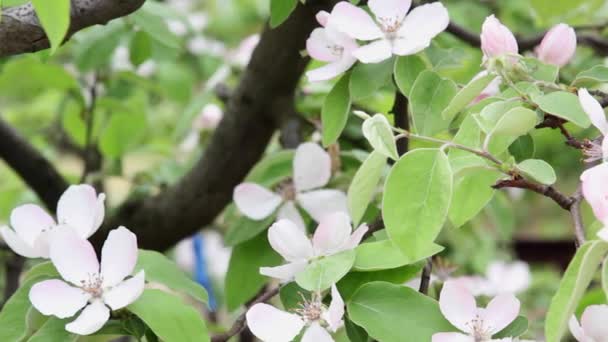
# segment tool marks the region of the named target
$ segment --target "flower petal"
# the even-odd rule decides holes
[[[345,312],[344,307],[344,302],[340,294],[337,289],[336,285],[334,284],[331,289],[331,296],[332,298],[328,309],[324,318],[327,323],[332,331],[335,332],[340,328],[343,323],[343,317]]]
[[[145,273],[143,269],[133,277],[122,282],[110,289],[104,291],[103,298],[104,302],[113,310],[117,310],[127,306],[137,300],[141,295],[144,289],[145,283]]]
[[[24,204],[12,210],[10,217],[11,226],[24,242],[30,246],[33,246],[36,240],[42,231],[51,229],[55,224],[54,219],[45,211],[39,206],[31,204]]]
[[[278,279],[284,282],[292,281],[296,275],[305,269],[308,263],[304,261],[294,262],[279,266],[273,267],[261,267],[259,271],[262,275]]]
[[[99,270],[99,263],[93,247],[90,242],[78,235],[71,227],[65,226],[60,226],[54,230],[51,236],[50,253],[50,258],[62,278],[77,286],[81,285],[82,281],[89,281],[92,276],[98,274]]]
[[[392,47],[390,41],[383,39],[381,39],[360,47],[352,52],[353,56],[357,58],[360,62],[365,63],[378,63],[387,59],[392,56]]]
[[[608,336],[608,326],[606,323],[606,317],[608,317],[608,305],[589,305],[585,310],[582,315],[581,320],[581,326],[584,334],[594,341],[605,341]]]
[[[16,253],[22,256],[29,258],[48,257],[48,253],[46,256],[32,246],[28,245],[22,238],[18,236],[16,232],[11,229],[7,226],[2,226],[0,229],[0,234],[8,246]]]
[[[492,334],[500,331],[503,329],[516,319],[520,309],[520,302],[513,294],[502,294],[493,298],[488,304],[485,310],[482,311],[484,325],[490,328]]]
[[[439,306],[440,304],[440,309],[446,319],[453,325],[464,332],[470,332],[469,322],[475,319],[478,311],[476,305],[475,299],[467,289],[457,283],[448,280],[444,285],[440,295]]]
[[[327,189],[325,190],[318,190],[297,194],[296,200],[301,207],[308,212],[313,219],[317,222],[320,222],[324,216],[337,212],[348,212],[346,194],[339,190],[333,190]]]
[[[330,63],[323,66],[306,72],[307,77],[309,82],[315,82],[328,80],[333,78],[343,73],[352,67],[356,62],[356,58],[351,56],[343,57],[343,58],[336,62]]]
[[[293,173],[295,190],[299,192],[321,187],[327,184],[331,176],[331,159],[328,153],[316,143],[308,142],[299,145],[295,153],[293,163],[294,175]]]
[[[567,64],[575,54],[577,42],[575,30],[566,24],[561,23],[551,28],[545,35],[539,46],[537,47],[535,51],[539,59],[545,63],[553,64],[561,67]]]
[[[608,227],[604,227],[598,231],[596,235],[598,237],[603,240],[608,242]]]
[[[411,4],[411,0],[369,0],[368,5],[371,11],[376,17],[377,21],[390,19],[390,21],[398,22],[398,23],[402,22],[407,13],[410,8]]]
[[[518,54],[518,46],[517,41],[512,32],[505,26],[493,15],[486,18],[482,26],[482,31],[480,37],[482,50],[487,57],[497,57],[506,54]]]
[[[58,202],[57,207],[57,218],[59,224],[66,224],[74,228],[79,235],[84,238],[88,238],[93,232],[97,230],[103,219],[103,213],[99,213],[100,207],[100,201],[102,208],[105,195],[101,194],[98,197],[94,188],[86,184],[72,185],[63,193]]]
[[[259,303],[254,305],[247,311],[246,316],[247,324],[252,333],[261,340],[267,342],[281,342],[293,340],[303,328],[305,324],[301,318],[297,315],[285,312],[275,308],[269,304]]]
[[[531,280],[531,275],[529,267],[527,263],[520,261],[510,263],[506,263],[502,261],[491,262],[488,268],[486,275],[493,289],[495,294],[508,293],[515,294],[525,290],[530,286]]]
[[[604,181],[608,178],[608,163],[602,163],[598,165],[586,170],[582,173],[580,178],[582,182],[582,192],[584,197],[590,205],[596,218],[605,224],[608,223],[608,182]]]
[[[340,31],[356,39],[363,40],[373,40],[384,36],[384,34],[368,13],[362,9],[345,1],[341,1],[335,5],[332,11],[327,24],[334,27]]]
[[[589,93],[586,88],[582,88],[578,90],[579,101],[582,107],[592,123],[603,135],[608,135],[608,122],[606,118],[606,115],[600,103],[592,96]]]
[[[472,337],[464,334],[453,332],[444,332],[440,333],[437,333],[433,334],[432,338],[432,342],[475,342],[475,339]]]
[[[116,285],[132,273],[136,264],[138,255],[137,239],[135,234],[122,226],[118,228],[110,231],[102,248],[101,257],[101,274],[103,277],[103,287],[110,287]]]
[[[336,45],[326,33],[326,29],[322,28],[315,28],[311,33],[309,37],[306,42],[306,49],[309,55],[313,58],[320,61],[328,62],[332,62],[336,61],[340,59],[340,53],[334,48]]]
[[[406,17],[398,32],[398,36],[404,38],[408,43],[396,49],[395,53],[400,55],[407,54],[412,54],[418,52],[421,48],[428,46],[433,38],[446,29],[449,23],[449,17],[447,9],[439,2],[427,4],[414,8]]]
[[[286,219],[292,222],[298,226],[304,233],[306,230],[305,224],[300,214],[293,201],[287,201],[279,210],[277,216],[277,220]]]
[[[366,233],[368,232],[369,228],[366,224],[362,224],[356,229],[350,237],[348,242],[346,246],[345,245],[345,250],[352,249],[356,248],[360,243]]]
[[[312,241],[315,254],[325,256],[335,254],[343,250],[349,241],[352,230],[349,216],[343,212],[337,212],[325,216],[320,222],[314,233]]]
[[[101,301],[97,300],[87,306],[75,320],[65,326],[66,330],[72,333],[80,335],[88,335],[100,330],[110,317],[110,311]]]
[[[233,198],[236,205],[241,212],[248,217],[255,220],[260,220],[265,218],[272,214],[282,202],[282,197],[255,183],[241,183],[234,189]]]
[[[301,342],[334,342],[334,340],[331,336],[319,323],[315,321],[306,329],[302,337]]]
[[[570,332],[575,339],[580,342],[584,342],[587,340],[587,336],[586,336],[575,315],[572,315],[572,316],[569,321],[569,328]]]
[[[311,243],[305,233],[292,222],[288,220],[279,220],[270,227],[268,231],[268,239],[273,249],[283,256],[284,259],[291,262],[306,261],[313,257],[313,248]]]
[[[62,281],[57,279],[53,279],[40,282],[33,285],[29,292],[29,299],[33,306],[41,313],[45,315],[53,315],[59,318],[64,318],[71,317],[86,305],[91,295],[78,288],[73,287]]]

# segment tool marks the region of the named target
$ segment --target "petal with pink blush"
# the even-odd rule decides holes
[[[47,280],[34,284],[30,290],[29,295],[29,299],[33,306],[41,313],[45,315],[53,315],[59,318],[66,318],[72,316],[86,305],[90,297],[90,295],[78,288],[73,287],[62,281],[57,279]]]
[[[350,237],[348,242],[346,246],[345,245],[345,250],[353,249],[357,247],[360,243],[366,233],[368,232],[369,228],[366,224],[362,224],[356,229]]]
[[[520,302],[513,294],[502,294],[493,298],[488,304],[485,310],[482,311],[482,317],[484,321],[484,325],[490,328],[492,334],[499,332],[516,319],[520,309]]]
[[[105,216],[105,198],[106,198],[105,194],[102,193],[98,195],[96,206],[96,214],[94,222],[94,224],[91,231],[89,232],[89,236],[87,236],[87,238],[94,234],[98,229],[101,225]]]
[[[137,239],[134,233],[122,226],[109,232],[102,248],[101,259],[101,273],[103,277],[103,287],[109,287],[116,285],[132,273],[137,261],[138,254]]]
[[[294,262],[279,266],[273,267],[261,267],[259,271],[262,275],[278,279],[284,282],[292,281],[296,275],[304,270],[308,264],[306,261],[302,261],[298,262]]]
[[[572,315],[572,316],[569,321],[569,328],[570,332],[575,339],[580,342],[584,342],[587,338],[575,315]]]
[[[22,238],[17,235],[15,231],[6,226],[2,226],[0,229],[0,234],[8,246],[16,253],[24,257],[30,258],[47,257],[49,255],[45,255],[36,249],[32,246],[28,245]]]
[[[397,37],[393,42],[392,48],[392,52],[396,55],[403,56],[412,55],[417,53],[423,50],[429,46],[431,42],[430,40],[417,40],[408,39],[408,37]]]
[[[55,222],[51,216],[39,206],[31,204],[24,204],[12,210],[10,217],[11,226],[27,245],[33,246],[40,233],[45,230],[51,229],[55,224]]]
[[[300,214],[293,201],[287,201],[279,210],[277,217],[278,220],[285,219],[289,220],[297,226],[298,226],[304,233],[306,229],[305,224]]]
[[[279,220],[270,227],[268,231],[268,239],[272,248],[280,254],[286,260],[292,262],[307,261],[313,257],[313,248],[311,243],[304,231],[303,231],[292,222],[288,220]]]
[[[326,11],[322,10],[317,13],[315,17],[317,21],[320,25],[324,27],[326,26],[329,19],[330,15],[331,14]]]
[[[517,42],[512,32],[505,26],[493,15],[486,18],[482,26],[482,31],[480,37],[482,50],[487,57],[497,57],[506,54],[518,54],[518,47]]]
[[[353,38],[361,40],[372,40],[380,38],[384,36],[384,34],[369,14],[362,9],[345,1],[341,1],[335,5],[331,13],[328,24],[335,27],[340,31],[343,32]]]
[[[356,63],[356,59],[353,57],[345,57],[340,60],[336,62],[330,63],[323,66],[306,72],[306,76],[309,82],[316,82],[328,80],[335,78],[349,69]]]
[[[88,281],[99,272],[99,263],[95,252],[91,243],[78,235],[74,231],[71,227],[63,226],[55,228],[51,236],[50,251],[50,258],[62,278],[79,287],[82,281]]]
[[[423,5],[417,7],[410,12],[405,19],[398,32],[398,37],[403,37],[410,42],[410,46],[423,45],[428,46],[433,38],[446,29],[449,23],[449,17],[447,9],[439,2]]]
[[[110,311],[100,300],[96,300],[85,307],[85,308],[75,320],[65,326],[66,330],[72,333],[80,335],[89,335],[101,329],[108,320],[110,316]]]
[[[545,63],[557,65],[561,67],[567,64],[575,54],[577,42],[576,41],[576,34],[573,28],[565,24],[561,23],[551,28],[545,35],[539,46],[537,47],[535,51],[539,59]]]
[[[99,204],[95,189],[89,185],[83,184],[79,185],[72,185],[63,193],[58,202],[57,207],[57,219],[59,224],[67,224],[76,230],[81,237],[88,238],[93,230],[98,228],[94,226],[99,222]]]
[[[261,340],[267,342],[281,342],[293,340],[301,331],[305,324],[303,320],[297,315],[285,312],[275,308],[269,304],[259,303],[254,305],[247,311],[246,315],[247,325],[253,334]]]
[[[608,227],[605,227],[603,228],[597,232],[596,236],[603,240],[608,242]]]
[[[349,216],[343,212],[337,212],[325,216],[320,222],[314,233],[312,241],[316,256],[317,255],[328,256],[340,252],[348,244],[352,229]]]
[[[396,22],[402,22],[411,6],[411,0],[369,0],[368,5],[371,11],[375,16],[378,21],[389,18]]]
[[[470,326],[469,322],[475,319],[478,312],[476,305],[475,299],[467,289],[456,283],[448,280],[444,285],[440,295],[439,306],[440,304],[440,309],[446,319],[453,325],[462,331],[466,332],[470,332]]]
[[[293,162],[293,173],[295,189],[299,192],[321,187],[327,184],[331,176],[331,159],[328,153],[317,144],[309,142],[300,144],[296,150]]]
[[[588,169],[581,174],[582,188],[582,192],[584,197],[590,205],[596,218],[604,224],[608,223],[608,182],[604,181],[608,178],[608,163],[603,163]]]
[[[271,215],[276,210],[283,200],[280,196],[257,184],[253,183],[240,183],[235,189],[233,195],[234,202],[239,210],[248,217],[255,220],[261,220]]]
[[[145,274],[143,269],[133,277],[122,282],[108,290],[104,290],[103,298],[104,302],[113,310],[117,310],[127,306],[136,301],[140,297],[143,292],[145,284]]]
[[[472,337],[464,334],[453,332],[444,332],[440,333],[437,333],[433,334],[432,338],[432,342],[475,342],[475,339]]]
[[[343,322],[342,320],[345,312],[344,307],[344,302],[335,284],[331,287],[331,296],[332,298],[328,309],[324,318],[333,332],[337,331],[341,326]]]
[[[589,93],[586,88],[582,88],[578,90],[579,101],[583,109],[588,116],[593,125],[604,135],[608,135],[608,122],[606,118],[606,115],[600,103],[592,96]]]
[[[310,36],[306,42],[306,49],[309,55],[314,59],[326,62],[333,62],[339,60],[341,56],[339,55],[342,53],[337,53],[335,48],[334,48],[336,44],[327,36],[325,28],[316,28],[311,32]]]
[[[581,317],[581,326],[584,334],[594,341],[605,341],[608,336],[608,326],[606,323],[606,319],[608,316],[608,305],[591,305],[586,308]]]
[[[331,336],[319,323],[315,321],[306,329],[302,337],[301,342],[334,342],[334,340]]]
[[[360,62],[365,63],[378,63],[387,59],[392,56],[392,48],[391,43],[385,39],[381,39],[360,47],[352,52],[353,56],[357,58]]]
[[[339,190],[326,189],[324,190],[316,190],[297,194],[296,201],[316,222],[320,222],[325,216],[337,212],[348,212],[347,202],[347,198],[345,193]]]

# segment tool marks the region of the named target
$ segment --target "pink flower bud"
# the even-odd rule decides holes
[[[548,31],[539,45],[536,49],[536,53],[538,57],[542,62],[556,65],[560,67],[568,63],[573,56],[576,50],[576,34],[573,28],[565,24],[562,23],[555,26]]]
[[[481,48],[485,56],[489,58],[496,57],[506,54],[518,54],[518,44],[512,32],[505,26],[493,15],[486,18],[482,26],[482,31],[480,36],[481,40]]]
[[[328,21],[330,17],[330,13],[329,13],[326,11],[319,11],[316,15],[316,19],[319,24],[324,27],[326,26]]]

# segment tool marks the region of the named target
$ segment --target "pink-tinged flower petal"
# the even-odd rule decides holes
[[[598,231],[596,235],[601,239],[608,242],[608,227],[605,227]]]
[[[482,311],[482,318],[484,321],[484,326],[486,326],[490,329],[492,334],[499,332],[516,319],[520,309],[520,302],[513,294],[503,294],[495,297],[489,302],[485,310]]]
[[[305,233],[292,222],[288,220],[279,220],[270,227],[268,231],[268,239],[273,249],[279,253],[286,260],[292,262],[307,261],[313,257],[313,248],[311,243]]]
[[[138,251],[136,235],[122,226],[111,231],[106,239],[102,248],[101,259],[101,273],[103,277],[103,287],[110,287],[116,285],[132,273],[137,261]]]
[[[323,66],[306,72],[306,76],[309,82],[316,82],[323,81],[335,78],[349,69],[356,63],[356,59],[350,56],[349,57],[345,57],[336,62],[330,63]]]
[[[332,332],[336,332],[340,328],[343,323],[342,320],[345,312],[344,307],[344,302],[337,288],[334,283],[331,289],[331,294],[332,298],[324,319],[328,324]]]
[[[512,32],[505,26],[493,15],[486,18],[482,26],[481,39],[481,47],[486,57],[497,57],[506,54],[518,54],[518,47],[517,42]]]
[[[428,46],[433,38],[446,29],[449,23],[449,17],[447,9],[438,1],[433,3],[419,6],[412,10],[407,16],[398,31],[398,37],[403,38],[404,41],[399,40],[395,43],[399,44],[392,51],[399,55],[408,55],[416,53]]]
[[[286,219],[297,225],[304,233],[306,230],[305,224],[303,219],[295,205],[293,201],[287,201],[279,210],[277,216],[277,220]]]
[[[310,36],[306,42],[306,48],[309,55],[314,59],[326,62],[333,62],[339,60],[341,57],[342,52],[336,49],[337,47],[327,34],[326,29],[322,28],[316,28],[311,32]]]
[[[317,144],[309,142],[300,144],[296,150],[293,162],[294,181],[295,189],[299,192],[321,187],[327,184],[331,176],[331,159],[328,153]]]
[[[348,212],[346,194],[339,190],[325,189],[327,190],[316,190],[298,194],[296,198],[297,203],[317,222],[320,222],[324,216],[337,212]]]
[[[145,273],[143,269],[133,277],[122,282],[108,290],[105,290],[103,294],[103,301],[113,310],[117,310],[127,306],[136,301],[140,297],[143,292],[145,284]]]
[[[103,219],[104,213],[99,212],[103,206],[103,202],[105,198],[105,194],[100,194],[98,197],[94,188],[86,184],[72,185],[63,193],[58,202],[57,207],[57,218],[59,224],[65,224],[71,226],[82,237],[87,239],[90,235],[97,230]]]
[[[520,261],[507,264],[507,263],[500,261],[490,263],[486,275],[493,288],[494,294],[510,293],[515,294],[528,289],[531,283],[531,275],[529,267],[527,263]]]
[[[332,10],[329,20],[327,24],[335,27],[340,31],[345,33],[353,38],[361,40],[372,40],[380,38],[384,36],[384,34],[368,13],[358,7],[353,5],[346,1],[340,1]]]
[[[283,282],[288,282],[293,280],[297,274],[301,272],[305,269],[308,264],[306,261],[300,261],[298,262],[294,262],[279,266],[273,267],[261,267],[259,271],[262,275],[274,278],[282,281]]]
[[[352,52],[353,56],[357,58],[360,62],[365,63],[378,63],[387,59],[392,56],[392,47],[390,41],[383,39],[381,39],[360,47]]]
[[[255,183],[241,183],[234,189],[233,198],[236,205],[241,212],[248,217],[255,220],[260,220],[265,218],[272,214],[282,202],[282,197]]]
[[[402,22],[411,6],[411,0],[369,0],[368,5],[371,11],[375,16],[378,21],[387,20],[398,23]]]
[[[323,217],[315,231],[312,241],[314,250],[316,255],[328,256],[342,251],[348,243],[352,231],[352,227],[350,223],[350,217],[343,212],[336,212]]]
[[[446,281],[441,292],[439,301],[440,309],[446,319],[453,325],[462,331],[467,333],[471,332],[470,322],[475,319],[478,312],[476,305],[475,299],[469,291],[457,283],[450,281]]]
[[[572,316],[569,321],[569,328],[570,332],[575,339],[580,342],[586,342],[588,337],[586,336],[575,315],[572,315]]]
[[[459,333],[453,332],[444,332],[440,333],[437,333],[433,334],[432,338],[432,342],[475,342],[475,339],[473,337]]]
[[[315,321],[306,329],[302,337],[301,342],[334,342],[334,340],[331,336],[319,323]]]
[[[536,49],[536,53],[539,59],[545,63],[557,65],[561,67],[567,64],[575,54],[577,42],[576,34],[573,28],[565,24],[561,23],[551,28],[545,35],[539,46]]]
[[[29,258],[48,257],[48,254],[44,255],[42,254],[32,246],[28,245],[22,238],[17,235],[15,231],[6,226],[2,226],[0,229],[0,234],[8,246],[16,253],[22,256]]]
[[[586,170],[582,173],[580,178],[582,182],[582,192],[584,197],[590,205],[596,218],[605,224],[608,223],[608,182],[605,181],[608,179],[608,163],[603,163]]]
[[[608,305],[589,305],[585,310],[582,315],[581,320],[581,326],[584,334],[594,341],[605,341],[608,337],[608,326],[606,323],[606,319],[608,316]]]
[[[51,235],[50,252],[50,258],[62,278],[77,286],[82,285],[82,281],[88,281],[99,272],[99,263],[95,252],[90,242],[76,234],[72,228],[67,226],[60,226],[55,229]]]
[[[12,210],[10,217],[11,226],[24,242],[30,246],[33,246],[36,240],[42,231],[50,229],[56,224],[52,217],[39,206],[31,204],[25,204]]]
[[[582,107],[592,123],[603,135],[608,135],[608,122],[606,118],[606,115],[600,103],[592,96],[589,93],[586,88],[582,88],[578,90],[579,101]]]
[[[34,284],[30,290],[29,295],[29,299],[33,306],[41,313],[45,315],[53,315],[59,318],[66,318],[72,316],[86,305],[91,295],[78,288],[73,287],[62,281],[57,279],[47,280]]]
[[[362,224],[356,229],[350,237],[348,242],[345,247],[345,250],[353,249],[357,247],[360,243],[364,236],[370,228],[365,224]]]
[[[215,104],[211,103],[204,106],[200,113],[193,122],[193,126],[197,131],[210,130],[214,130],[218,126],[221,121],[223,117],[223,113],[221,108]]]
[[[315,17],[317,21],[320,25],[324,27],[327,25],[330,15],[331,14],[326,11],[322,10],[317,13]]]
[[[247,311],[246,316],[247,324],[252,333],[261,340],[265,342],[283,342],[293,340],[301,331],[305,324],[303,320],[297,315],[285,312],[275,308],[269,304],[259,303],[254,305]]]
[[[110,316],[110,310],[101,301],[97,300],[85,307],[85,308],[75,320],[65,326],[66,330],[72,333],[80,335],[89,335],[101,329],[108,320]]]

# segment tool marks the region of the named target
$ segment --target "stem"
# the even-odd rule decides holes
[[[580,184],[576,191],[572,196],[573,200],[572,204],[570,208],[570,212],[573,222],[577,248],[581,246],[585,241],[585,237],[584,226],[582,221],[582,217],[580,211],[580,206],[582,199],[582,187]]]
[[[84,111],[86,130],[84,151],[83,155],[84,163],[83,171],[80,179],[80,183],[84,183],[88,175],[94,168],[94,149],[93,138],[94,114],[97,97],[97,87],[98,75],[94,74],[93,84],[89,87],[90,103],[86,107]]]
[[[409,129],[408,98],[399,91],[396,91],[395,95],[395,99],[392,111],[394,115],[395,127],[408,131]],[[408,138],[397,140],[397,151],[400,156],[404,154],[408,151]]]
[[[432,259],[428,258],[424,267],[422,271],[419,292],[423,294],[428,295],[428,291],[430,283],[430,278],[432,270]]]

